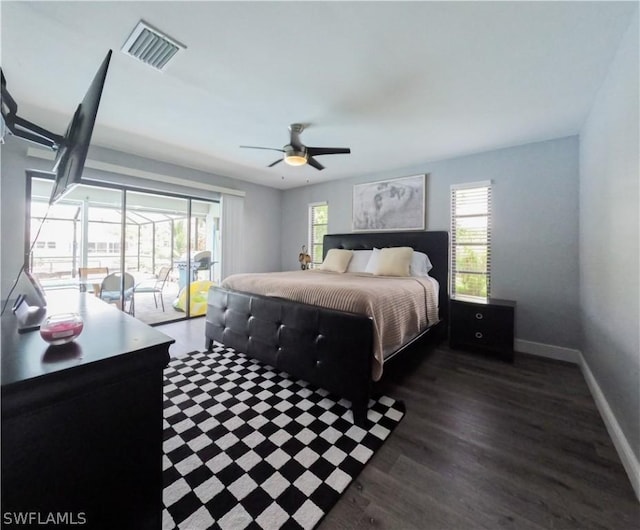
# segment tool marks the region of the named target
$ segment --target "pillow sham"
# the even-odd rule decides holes
[[[368,262],[364,272],[374,274],[378,264],[380,249],[374,247],[371,254]]]
[[[388,276],[399,276],[406,277],[410,276],[410,267],[414,250],[410,247],[391,247],[380,249],[380,250],[374,274]]]
[[[353,255],[353,251],[344,249],[330,249],[327,253],[323,262],[318,268],[320,270],[344,273],[347,269],[350,261]]]
[[[366,272],[367,265],[373,252],[372,250],[354,250],[353,255],[349,264],[346,272],[353,273],[362,273]]]
[[[430,271],[433,267],[428,256],[425,253],[414,251],[412,256],[409,274],[409,276],[428,276]],[[371,256],[364,271],[365,273],[375,274],[378,263],[380,249],[375,248],[371,251]],[[399,247],[390,247],[393,248],[401,248]]]
[[[433,268],[428,256],[424,253],[415,251],[413,253],[410,270],[410,276],[428,276],[429,271]]]

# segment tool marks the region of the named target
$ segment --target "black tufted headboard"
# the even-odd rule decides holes
[[[417,251],[423,252],[428,255],[433,267],[429,274],[439,282],[439,303],[440,319],[448,321],[449,255],[449,233],[445,231],[413,231],[411,232],[369,232],[325,235],[323,250],[325,256],[330,248],[341,248],[353,250],[359,250],[389,247],[408,246]]]

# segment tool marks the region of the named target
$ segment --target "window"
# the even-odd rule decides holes
[[[490,297],[491,214],[491,181],[455,185],[451,187],[451,226],[452,242],[451,291],[452,295],[463,295],[483,297]]]
[[[328,229],[328,205],[325,201],[321,203],[313,203],[309,205],[309,253],[311,257],[312,268],[322,263],[323,259],[323,238]]]
[[[120,242],[108,242],[108,252],[111,253],[119,254],[120,252]]]

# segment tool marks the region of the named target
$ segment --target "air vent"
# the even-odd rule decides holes
[[[157,30],[143,21],[140,21],[127,40],[122,48],[123,52],[159,70],[164,70],[171,58],[181,49],[186,49],[186,46]]]

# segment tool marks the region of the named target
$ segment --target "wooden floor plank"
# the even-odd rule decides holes
[[[371,502],[365,511],[370,515],[369,522],[379,527],[392,528],[413,528],[424,529],[427,522],[435,528],[468,528],[473,521],[468,518],[469,514],[457,512],[456,507],[441,503],[431,490],[417,488],[403,477],[399,477],[381,471],[372,465],[367,471],[366,480],[358,481],[362,488],[361,494]],[[383,513],[384,517],[381,522],[379,516]],[[380,525],[384,521],[390,521],[390,523]]]
[[[434,469],[427,463],[421,465],[411,458],[403,455],[398,460],[391,472],[391,476],[398,476],[418,489],[428,489],[429,495],[443,505],[458,513],[463,513],[479,528],[517,528],[523,530],[543,530],[548,527],[544,525],[539,525],[521,516],[514,508],[518,504],[511,502],[513,499],[511,487],[507,493],[507,501],[497,505],[495,499],[502,494],[495,476],[487,470],[481,475],[460,472],[451,467]],[[458,491],[464,490],[466,495],[451,495],[452,483]]]

